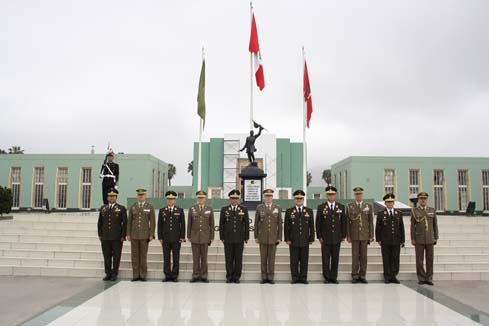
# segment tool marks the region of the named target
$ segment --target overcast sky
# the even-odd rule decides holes
[[[221,137],[224,133],[247,132],[249,115],[249,58],[248,47],[250,27],[249,2],[245,0],[195,1],[184,0],[138,1],[2,0],[0,6],[0,149],[20,144],[29,153],[89,153],[92,144],[98,152],[103,152],[109,140],[117,153],[150,153],[177,166],[174,184],[191,184],[186,165],[192,159],[192,142],[198,139],[198,121],[196,113],[196,96],[201,63],[201,46],[205,46],[207,69],[207,120],[204,138]],[[277,136],[302,141],[302,44],[306,49],[314,107],[311,127],[308,132],[309,166],[318,170],[350,155],[488,156],[489,86],[489,0],[333,1],[259,0],[254,3],[264,67],[266,86],[263,92],[255,91],[255,119]]]

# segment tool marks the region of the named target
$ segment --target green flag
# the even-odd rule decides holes
[[[203,60],[202,65],[199,83],[198,94],[197,100],[198,102],[198,114],[203,121],[203,125],[205,126],[206,105],[205,104],[205,60]]]

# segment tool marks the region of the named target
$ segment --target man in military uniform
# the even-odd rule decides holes
[[[200,281],[208,284],[208,264],[207,260],[208,254],[208,248],[214,239],[214,232],[215,226],[213,210],[212,206],[206,204],[206,192],[200,190],[196,192],[197,199],[197,203],[190,207],[188,215],[188,226],[187,237],[192,246],[193,266],[193,271],[191,283]]]
[[[240,283],[240,279],[242,271],[242,263],[244,244],[248,242],[249,238],[249,217],[247,209],[239,204],[240,194],[240,190],[231,190],[228,195],[230,199],[230,205],[221,208],[219,229],[220,233],[220,238],[224,245],[226,266],[226,283]]]
[[[373,206],[363,200],[363,188],[359,187],[355,187],[353,190],[355,198],[355,201],[349,204],[347,210],[347,240],[352,246],[352,283],[368,283],[366,279],[367,263],[367,253],[369,244],[374,241]]]
[[[101,169],[100,176],[102,179],[102,195],[104,204],[108,204],[107,197],[107,193],[112,189],[117,189],[117,185],[119,178],[119,165],[113,162],[114,158],[114,154],[111,150],[106,156],[106,159]]]
[[[309,255],[309,247],[314,241],[314,217],[312,209],[304,206],[304,202],[305,192],[302,190],[297,190],[293,193],[295,204],[295,206],[287,209],[285,214],[284,233],[285,242],[289,245],[290,255],[290,264],[292,280],[292,284],[300,283],[307,284],[308,261]]]
[[[387,193],[383,198],[386,208],[378,212],[376,220],[376,240],[381,247],[384,275],[384,283],[394,283],[398,284],[400,283],[397,277],[399,272],[400,260],[400,251],[401,247],[404,247],[405,239],[405,233],[402,212],[394,208],[395,200],[395,195],[391,193]]]
[[[274,271],[276,251],[276,246],[282,241],[282,219],[281,208],[277,205],[273,203],[273,195],[274,191],[271,189],[267,189],[263,191],[264,197],[264,203],[257,206],[254,223],[254,233],[255,241],[259,244],[260,250],[262,279],[261,284],[269,283],[274,284]]]
[[[137,189],[137,197],[138,201],[132,205],[129,210],[127,234],[128,235],[127,239],[131,241],[131,256],[133,273],[133,277],[132,281],[146,281],[147,271],[147,255],[149,242],[154,239],[155,229],[156,224],[155,219],[155,211],[153,206],[146,202],[146,189]]]
[[[108,204],[101,206],[98,221],[98,236],[101,242],[102,250],[104,258],[104,265],[106,275],[103,280],[106,281],[116,281],[119,269],[122,249],[126,236],[127,224],[127,212],[125,207],[117,203],[117,190],[111,189],[108,193]]]
[[[427,201],[428,195],[425,191],[418,194],[418,207],[412,209],[411,216],[411,229],[410,227],[412,245],[415,246],[416,262],[416,266],[418,281],[420,285],[425,284],[433,286],[433,271],[434,249],[438,239],[438,226],[436,212],[434,208],[427,206]],[[426,254],[426,271],[424,267],[424,257]]]
[[[167,205],[159,210],[158,223],[158,238],[163,248],[164,272],[165,277],[162,282],[174,281],[172,282],[177,282],[178,280],[181,243],[185,241],[185,215],[183,209],[175,205],[177,196],[176,192],[171,190],[166,192],[165,196],[167,200]],[[171,260],[173,260],[173,264],[171,264]]]
[[[337,189],[333,186],[329,186],[325,189],[327,197],[327,202],[319,205],[317,209],[316,224],[316,233],[321,245],[322,261],[323,275],[325,284],[331,283],[334,284],[338,284],[337,278],[338,274],[339,257],[340,253],[341,242],[345,240],[347,231],[346,208],[341,204],[336,202],[336,197]]]

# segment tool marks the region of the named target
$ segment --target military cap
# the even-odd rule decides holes
[[[265,189],[263,192],[264,195],[267,196],[273,196],[274,190],[272,189]]]
[[[417,197],[420,198],[428,198],[428,193],[426,192],[421,192],[419,193],[418,193]]]
[[[174,191],[170,190],[165,193],[165,197],[168,199],[176,199],[177,197],[177,193]]]
[[[326,194],[335,194],[337,193],[337,189],[333,186],[328,186],[325,188]]]
[[[206,192],[201,190],[197,191],[196,194],[197,198],[202,198],[207,196]]]
[[[395,195],[391,193],[387,193],[389,194],[384,195],[383,200],[389,202],[394,202],[395,200]]]
[[[118,191],[116,190],[117,189],[111,188],[107,194],[107,196],[116,196],[118,195]]]
[[[296,190],[293,194],[294,198],[303,198],[305,197],[305,193],[304,191],[299,189],[300,190]]]
[[[359,194],[364,192],[364,189],[361,187],[355,187],[354,189],[353,187],[353,191],[355,194]]]
[[[136,190],[137,194],[137,195],[141,195],[146,194],[147,191],[145,190],[147,189],[139,188]]]
[[[231,190],[228,194],[228,197],[231,198],[240,198],[240,192],[241,191],[235,189]]]

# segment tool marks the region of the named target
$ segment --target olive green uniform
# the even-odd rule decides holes
[[[416,267],[418,280],[421,282],[431,282],[433,277],[434,246],[438,239],[438,228],[436,212],[434,208],[430,207],[417,207],[412,209],[411,216],[411,240],[415,240]],[[424,257],[426,254],[426,271],[424,267]]]
[[[150,204],[146,202],[141,205],[138,201],[129,208],[127,234],[131,239],[131,255],[133,274],[133,278],[141,278],[145,279],[147,275],[147,259],[148,245],[151,237],[154,238],[156,224],[154,207]]]
[[[193,261],[193,270],[192,279],[202,279],[207,280],[208,276],[208,248],[214,238],[215,224],[213,210],[212,206],[196,204],[190,207],[188,215],[188,220],[187,237],[190,243],[191,242]]]
[[[254,238],[258,241],[260,249],[262,279],[273,281],[276,251],[276,247],[282,239],[282,219],[281,208],[277,205],[272,203],[271,205],[263,204],[257,205],[254,223]]]
[[[372,206],[364,201],[363,200],[360,204],[355,201],[348,205],[347,210],[347,238],[350,239],[352,247],[352,280],[366,279],[367,263],[367,256],[368,246],[370,243],[370,239],[374,239],[374,233],[373,210]]]

